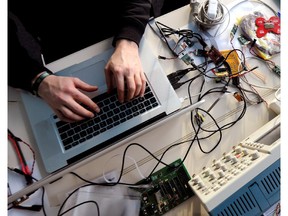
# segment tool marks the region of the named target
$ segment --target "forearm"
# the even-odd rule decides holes
[[[9,14],[8,31],[8,85],[17,88],[25,89],[26,90],[31,91],[31,84],[33,79],[40,73],[46,69],[43,65],[41,61],[41,56],[40,49],[35,49],[40,45],[36,44],[36,40],[31,40],[32,35],[29,35],[30,38],[27,37],[28,32],[24,31],[25,30],[18,19],[14,16]]]
[[[119,21],[118,22],[118,28],[116,33],[114,37],[113,43],[114,47],[116,45],[116,41],[120,39],[125,39],[133,41],[137,44],[139,45],[140,41],[150,17],[151,5],[151,0],[133,0],[135,1],[127,0],[122,0],[122,4]]]
[[[20,88],[28,91],[32,91],[32,80],[40,73],[47,69],[46,68],[30,58],[27,55],[23,50],[15,49],[17,50],[11,50],[9,46],[8,57],[8,85],[13,87],[16,88]]]

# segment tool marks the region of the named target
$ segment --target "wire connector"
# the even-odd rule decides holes
[[[196,125],[201,125],[204,121],[205,119],[203,115],[201,113],[197,112],[196,113],[195,115],[194,115],[196,123],[198,124]]]

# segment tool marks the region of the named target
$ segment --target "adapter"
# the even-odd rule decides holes
[[[210,19],[215,19],[217,16],[217,10],[218,4],[218,0],[209,0],[208,5],[208,7],[207,14]]]

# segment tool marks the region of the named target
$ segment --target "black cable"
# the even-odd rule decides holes
[[[169,150],[174,147],[179,145],[182,144],[189,142],[190,142],[190,144],[187,151],[186,150],[186,154],[185,154],[183,159],[181,161],[177,167],[171,167],[169,164],[168,167],[173,168],[177,168],[183,164],[193,144],[195,140],[196,138],[197,140],[197,136],[199,132],[199,131],[198,129],[195,133],[195,134],[192,140],[188,140],[181,142],[179,142],[170,146],[166,149],[165,150],[161,156],[157,163],[152,170],[149,175],[149,177],[150,177],[159,165],[161,163],[163,163],[162,160],[164,156],[168,151]]]
[[[199,147],[203,153],[209,153],[213,151],[219,144],[222,138],[222,132],[220,131],[227,129],[231,127],[235,124],[241,119],[242,119],[246,112],[247,107],[245,98],[243,101],[243,107],[242,111],[235,121],[233,121],[224,125],[220,127],[217,123],[217,122],[210,113],[208,114],[208,111],[207,113],[213,121],[217,124],[218,129],[216,130],[207,130],[205,131],[210,132],[210,135],[203,137],[197,139],[201,140],[206,139],[212,136],[216,133],[220,133],[219,141],[217,143],[210,151],[206,152],[201,148],[201,144],[200,146],[198,143]],[[200,100],[205,96],[211,93],[218,92],[225,92],[229,83],[229,81],[223,86],[225,87],[217,87],[209,90],[203,95],[199,94],[198,99],[199,100]],[[192,84],[192,81],[191,81],[188,86],[188,93],[190,101],[191,105],[192,103],[192,99],[190,91],[190,88]],[[195,127],[193,119],[192,111],[191,113],[191,123],[195,132]],[[242,95],[243,95],[243,93],[239,87],[240,86],[235,86],[238,88]],[[204,81],[203,80],[202,85],[200,91],[201,92],[204,85]],[[197,108],[194,112],[196,112],[201,109]],[[198,125],[204,131],[206,130],[200,126],[202,125]],[[206,112],[205,110],[203,110],[201,111]]]
[[[61,205],[58,211],[57,216],[60,216],[62,213],[61,212],[64,207],[64,206],[70,197],[81,188],[93,185],[95,184],[85,184],[87,185],[83,185],[75,189],[73,189],[75,190],[71,192],[65,199]]]
[[[17,204],[16,206],[13,202],[12,205],[12,206],[7,209],[9,210],[13,208],[18,209],[20,209],[34,211],[40,211],[41,209],[43,210],[43,214],[46,216],[46,213],[44,203],[44,199],[45,189],[46,188],[42,187],[42,194],[41,199],[42,205],[23,206]],[[17,168],[12,168],[8,167],[8,170],[12,171],[16,173],[24,176],[25,178],[27,175],[26,173],[25,173],[21,170]],[[37,191],[38,189],[36,190],[31,192],[26,195],[28,197]],[[34,180],[34,181],[38,181],[38,179],[37,179],[31,175],[28,175],[28,176]]]
[[[214,134],[217,132],[219,132],[219,139],[218,141],[210,151],[204,151],[200,143],[200,140],[204,138],[199,138],[197,135],[197,139],[198,145],[201,151],[206,154],[211,153],[220,143],[222,139],[222,133],[221,129],[217,123],[217,121],[213,118],[211,114],[200,108],[195,109],[197,110],[191,112],[190,117],[191,124],[195,132],[196,132],[196,128],[193,119],[193,114],[194,112],[198,112],[200,109],[203,113],[204,112],[209,115],[212,120],[213,120],[218,129]],[[190,104],[194,103],[192,101],[192,99],[190,90],[191,84],[192,86],[192,81],[191,81],[188,86],[188,93],[190,101]],[[203,80],[200,90],[201,93],[205,81]],[[199,125],[198,124],[198,129],[199,131],[201,127],[202,132],[205,129]],[[199,94],[198,99],[199,102],[201,99],[201,94]],[[209,135],[212,136],[212,135],[213,134]]]
[[[178,57],[178,55],[170,46],[167,40],[167,36],[168,37],[175,34],[179,36],[181,38],[187,38],[191,39],[192,38],[196,38],[198,42],[202,45],[202,46],[204,50],[207,46],[206,42],[204,41],[202,36],[198,33],[193,32],[192,30],[188,29],[177,30],[170,27],[158,21],[156,21],[155,24],[161,34],[162,38],[164,39],[167,46],[173,55]],[[165,27],[160,27],[159,25],[163,26]]]
[[[46,213],[44,202],[44,199],[45,189],[43,185],[42,190],[42,197],[41,195],[42,208],[44,216],[48,215]]]
[[[231,127],[235,124],[241,119],[242,119],[246,112],[247,108],[246,100],[244,98],[243,103],[243,107],[242,111],[235,121],[233,121],[223,125],[223,126],[220,127],[221,130],[225,130]],[[207,130],[208,132],[212,132],[214,133],[210,134],[212,135],[216,132],[219,132],[217,131]],[[205,139],[211,136],[207,136],[200,139]],[[241,90],[241,94],[243,95],[243,93]]]
[[[199,108],[198,109],[197,111],[199,111],[199,110],[207,114],[211,118],[218,129],[213,132],[213,136],[216,132],[219,132],[219,139],[215,145],[208,151],[204,151],[200,143],[199,141],[198,144],[198,145],[202,153],[208,154],[210,153],[217,148],[217,147],[220,143],[222,139],[222,137],[223,137],[221,128],[218,124],[215,118],[208,112],[203,109]],[[204,128],[199,125],[197,126],[200,128],[204,131]],[[200,140],[204,138],[198,138]],[[191,117],[191,122],[192,120],[192,115]],[[209,137],[212,136],[211,134]]]
[[[162,30],[158,25],[158,22],[155,22],[155,24],[159,31],[162,36],[163,40],[164,39],[167,46],[173,55],[174,56],[178,57],[178,56],[170,46],[167,40],[166,35],[165,36]]]
[[[245,92],[246,92],[256,95],[258,99],[258,101],[254,102],[254,104],[258,104],[264,102],[264,99],[256,92],[246,89],[242,88],[244,87],[239,86],[239,87],[242,91],[244,98],[252,104],[253,104],[253,101],[249,99]]]
[[[110,186],[114,186],[118,184],[128,185],[132,186],[133,185],[139,185],[139,183],[137,183],[133,184],[120,182],[121,179],[123,174],[125,163],[125,157],[127,152],[129,148],[133,146],[137,146],[143,149],[153,157],[157,162],[157,163],[152,170],[146,179],[146,181],[142,181],[141,180],[142,184],[146,184],[150,182],[151,180],[150,178],[151,176],[159,165],[160,163],[171,168],[178,168],[176,167],[172,167],[168,164],[162,161],[163,158],[168,151],[169,150],[174,147],[185,143],[190,142],[190,144],[182,161],[183,164],[195,140],[197,140],[199,147],[202,152],[207,154],[213,151],[219,144],[222,138],[222,133],[221,129],[214,118],[209,114],[211,113],[207,113],[215,123],[215,124],[218,128],[218,130],[212,133],[220,132],[219,140],[213,148],[212,148],[208,151],[204,151],[199,141],[198,134],[201,128],[200,125],[196,131],[195,124],[194,127],[195,134],[193,138],[193,139],[177,143],[170,146],[166,149],[159,159],[156,156],[143,146],[137,143],[132,143],[128,145],[125,149],[123,154],[121,166],[120,173],[118,180],[114,182],[106,183],[95,183],[87,180],[83,178],[77,174],[73,172],[70,173],[73,174],[78,177],[82,180],[89,183],[90,184],[84,185],[76,189],[65,199],[60,208],[58,214],[59,215],[68,199],[73,194],[78,190],[83,187],[95,185]],[[190,99],[191,99],[190,90],[189,92]],[[200,110],[204,112],[206,111],[198,108]],[[191,84],[194,79],[189,83]]]

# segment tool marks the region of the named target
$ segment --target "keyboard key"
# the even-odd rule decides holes
[[[94,118],[85,120],[79,122],[69,123],[61,121],[56,122],[56,125],[65,150],[67,150],[79,145],[81,143],[98,135],[131,119],[152,109],[153,108],[158,106],[159,104],[156,98],[148,85],[147,84],[144,96],[142,97],[133,98],[133,100],[122,103],[118,102],[117,94],[116,90],[109,94],[105,93],[96,97],[92,99],[101,109],[99,113],[95,113]],[[58,117],[54,116],[55,120]]]

